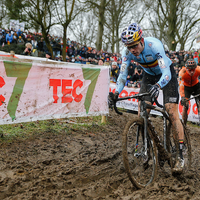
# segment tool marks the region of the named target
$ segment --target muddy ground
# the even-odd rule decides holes
[[[122,116],[116,115],[113,110],[108,118],[108,123],[103,126],[93,125],[95,132],[86,129],[78,130],[71,130],[71,134],[65,134],[39,133],[24,141],[24,140],[1,145],[0,150],[0,200],[61,200],[75,199],[80,200],[129,200],[152,199],[157,200],[170,199],[200,199],[200,128],[190,126],[192,150],[193,156],[191,171],[187,172],[183,175],[178,177],[174,177],[170,175],[163,174],[159,167],[156,181],[151,185],[144,189],[138,190],[131,184],[124,169],[122,160],[121,141],[121,134],[125,124],[132,114],[126,113]],[[155,121],[160,122],[159,116]]]

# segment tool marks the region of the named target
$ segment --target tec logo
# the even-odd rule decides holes
[[[58,99],[59,99],[57,92],[58,94],[58,87],[61,87],[62,94],[61,101],[63,103],[69,103],[73,101],[74,100],[76,102],[80,102],[82,99],[83,95],[81,94],[77,94],[76,90],[79,86],[80,89],[83,85],[83,83],[82,81],[78,79],[74,81],[74,83],[73,84],[72,79],[50,79],[49,81],[49,85],[53,87],[53,94],[54,102],[52,103],[58,103]]]
[[[5,83],[4,79],[0,76],[0,88],[2,88],[5,84]],[[2,95],[0,95],[0,106],[4,103],[5,99],[6,98]]]

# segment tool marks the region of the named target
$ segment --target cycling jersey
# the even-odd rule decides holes
[[[180,96],[183,97],[185,96],[184,89],[185,85],[187,87],[192,87],[194,86],[199,82],[198,77],[199,75],[200,77],[200,66],[197,66],[196,70],[195,68],[195,72],[193,76],[190,76],[186,68],[187,67],[184,67],[180,70],[179,75],[179,88]]]
[[[148,38],[144,38],[144,49],[139,56],[134,56],[125,46],[122,52],[122,62],[120,72],[120,74],[117,81],[117,87],[116,92],[117,90],[120,94],[123,89],[125,85],[128,73],[128,68],[130,64],[131,60],[133,60],[137,62],[141,65],[145,72],[149,74],[154,76],[158,75],[162,75],[161,76],[158,82],[157,82],[160,86],[162,88],[168,84],[168,83],[171,79],[171,75],[170,66],[173,62],[166,56],[163,45],[160,40],[157,39],[152,37],[146,37]]]

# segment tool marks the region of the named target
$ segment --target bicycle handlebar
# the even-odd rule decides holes
[[[194,96],[186,100],[188,101],[192,99],[200,96],[200,94],[198,94]]]
[[[116,106],[116,102],[118,101],[130,99],[134,98],[139,100],[143,100],[144,95],[145,96],[149,96],[151,94],[147,93],[143,93],[141,94],[137,94],[130,96],[118,98],[114,103],[114,109],[116,113],[122,115],[123,113],[118,110]],[[153,99],[153,103],[154,101],[158,107],[163,108],[164,108],[163,105],[159,104],[157,100],[158,99]],[[155,106],[147,104],[147,108],[152,109],[156,110],[155,109]],[[157,109],[157,111],[162,112],[161,110]]]

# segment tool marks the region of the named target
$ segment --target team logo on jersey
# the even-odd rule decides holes
[[[165,85],[166,84],[166,80],[164,78],[161,82],[161,85]]]
[[[124,56],[123,59],[124,63],[125,62],[127,61],[127,57]]]
[[[127,64],[126,63],[122,63],[120,71],[122,72],[125,71]]]
[[[169,80],[169,76],[167,75],[166,74],[165,78],[168,82]]]
[[[136,56],[137,60],[141,60],[141,59],[138,55],[137,58]]]
[[[145,56],[147,61],[149,61],[153,60],[153,56],[151,55],[147,55]]]
[[[158,53],[154,56],[158,57],[156,58],[159,59],[163,57],[159,54],[161,53]]]
[[[149,45],[150,48],[152,45],[151,41],[148,45]]]
[[[163,69],[167,67],[166,66],[163,58],[159,58],[158,61],[158,65],[161,66],[159,67]]]

